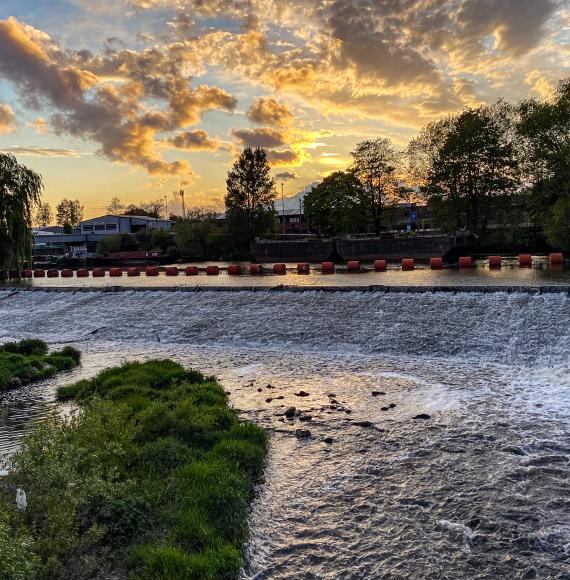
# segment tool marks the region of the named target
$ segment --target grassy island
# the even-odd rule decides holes
[[[0,577],[77,579],[98,578],[153,579],[237,579],[242,561],[242,547],[247,535],[247,517],[255,483],[261,478],[266,452],[266,432],[250,423],[239,421],[218,381],[165,359],[142,363],[128,363],[59,390],[59,399],[76,401],[81,409],[70,419],[54,418],[37,426],[13,458],[9,475],[0,479]],[[28,507],[24,512],[15,507],[16,488],[26,491]]]
[[[48,353],[48,347],[46,343],[37,339],[28,339],[17,342],[11,342],[0,346],[0,392],[19,387],[23,385],[53,376],[59,372],[70,369],[78,365],[80,361],[80,352],[75,348],[68,346],[59,351]]]

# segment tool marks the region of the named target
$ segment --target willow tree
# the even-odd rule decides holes
[[[16,269],[21,267],[24,262],[31,262],[32,250],[32,237],[31,230],[34,207],[40,202],[40,196],[43,189],[43,184],[41,176],[23,165],[19,164],[14,156],[10,154],[0,154],[0,268],[7,269]]]

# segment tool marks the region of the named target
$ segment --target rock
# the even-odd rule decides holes
[[[271,398],[267,398],[266,401],[266,403],[271,403],[273,399]]]
[[[337,395],[334,393],[327,393],[327,396],[330,398],[335,398]]]
[[[332,444],[334,441],[335,440],[331,437],[327,437],[323,439],[323,442],[328,444]]]
[[[258,388],[257,390],[258,392],[262,392],[262,388]]]
[[[336,399],[332,398],[331,397],[330,403],[333,405],[340,405],[340,404]]]
[[[12,377],[8,382],[8,387],[9,389],[13,389],[21,387],[23,384],[22,380],[18,377]]]
[[[352,410],[348,409],[344,409],[344,412],[347,414],[351,414],[352,412]]]
[[[371,395],[375,397],[377,396],[381,396],[386,394],[385,392],[381,391],[372,391]]]
[[[430,415],[425,413],[421,413],[412,418],[415,419],[428,420],[432,418],[431,417]]]
[[[296,409],[293,405],[292,407],[287,408],[285,412],[285,416],[288,418],[291,418],[295,416]]]
[[[369,421],[357,421],[352,423],[353,425],[363,427],[372,427],[373,425],[373,423]]]
[[[384,406],[385,407],[381,407],[381,411],[387,411],[391,408],[390,407]]]
[[[295,432],[296,437],[299,439],[306,439],[311,438],[311,432],[308,430],[304,429],[300,429]]]
[[[267,384],[265,388],[270,389],[276,388],[270,384]]]
[[[389,406],[389,408],[395,408],[396,406],[396,404],[392,403],[390,403]]]
[[[299,420],[302,421],[312,421],[312,416],[307,414],[302,414],[299,416]]]
[[[302,390],[298,393],[293,393],[296,395],[294,396],[302,397],[306,397],[310,395],[309,393]]]
[[[283,400],[285,398],[282,394],[281,396],[278,396],[273,399],[277,400]]]

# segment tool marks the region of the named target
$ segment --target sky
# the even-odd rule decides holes
[[[223,208],[226,173],[244,145],[265,147],[277,181],[288,195],[350,163],[350,152],[359,140],[386,137],[402,149],[424,124],[448,114],[497,99],[549,98],[557,81],[570,75],[570,0],[2,0],[0,7],[0,151],[11,152],[23,163],[42,174],[45,184],[44,200],[54,205],[64,197],[82,200],[88,218],[101,214],[115,195],[126,204],[166,197],[171,211],[179,210],[176,192],[184,188],[187,207]]]

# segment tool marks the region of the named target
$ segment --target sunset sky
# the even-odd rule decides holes
[[[349,153],[359,139],[388,136],[400,148],[427,122],[468,105],[492,101],[501,96],[511,100],[529,96],[547,98],[557,80],[570,75],[570,6],[567,0],[13,0],[2,0],[0,7],[0,150],[13,152],[19,160],[43,174],[46,186],[45,199],[54,205],[63,197],[79,198],[85,204],[87,216],[101,214],[113,195],[128,203],[168,196],[172,209],[176,210],[171,191],[184,187],[188,206],[222,208],[226,171],[244,143],[266,147],[278,181],[284,181],[287,195],[349,163]]]

